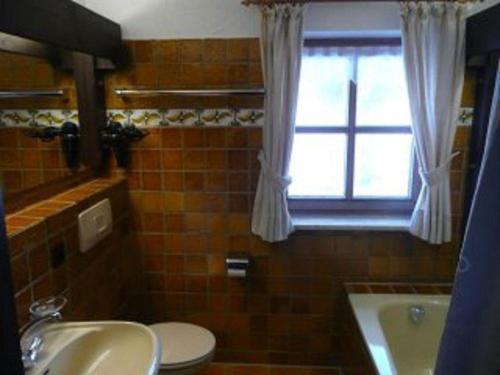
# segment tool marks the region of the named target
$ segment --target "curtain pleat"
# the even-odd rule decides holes
[[[416,153],[423,185],[411,219],[410,232],[416,236],[430,243],[439,244],[450,241],[452,236],[451,198],[450,194],[449,167],[455,155],[452,151],[457,125],[464,78],[465,60],[465,17],[466,5],[453,2],[406,2],[402,5],[402,34],[404,57],[412,119],[412,126],[416,147]]]
[[[294,229],[288,209],[287,198],[287,189],[291,181],[288,174],[294,135],[303,41],[303,19],[304,5],[282,4],[262,7],[262,34],[261,38],[264,78],[266,89],[265,108],[265,116],[263,132],[263,148],[260,153],[259,158],[261,168],[252,215],[252,232],[258,235],[265,241],[274,242],[285,240]]]

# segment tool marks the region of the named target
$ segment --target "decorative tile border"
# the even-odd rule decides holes
[[[132,124],[139,127],[197,126],[233,126],[237,127],[246,126],[263,126],[264,112],[260,109],[138,109],[134,110],[120,109],[107,110],[107,116],[109,120],[119,122],[123,124]],[[49,109],[45,110],[33,109],[7,109],[0,111],[0,127],[24,127],[38,125],[60,126],[67,121],[78,123],[78,110],[65,110]]]
[[[223,109],[136,109],[132,110],[126,109],[112,109],[107,111],[108,119],[125,124],[131,124],[141,127],[199,126],[218,127],[262,126],[264,119],[264,111],[260,109],[233,109],[225,108]],[[7,109],[0,111],[0,127],[7,127],[18,126],[22,127],[40,125],[60,126],[67,121],[78,123],[78,110],[38,109]],[[473,108],[464,107],[460,109],[459,126],[472,126]]]
[[[344,286],[348,294],[437,294],[444,294],[448,295],[451,294],[453,284],[449,283],[382,283],[361,283],[345,283]]]
[[[78,124],[78,110],[40,109],[7,109],[5,110],[0,110],[0,126],[3,127],[22,126],[21,127],[38,125],[55,126],[59,126],[68,121],[74,122]]]
[[[462,107],[461,109],[460,107],[459,120],[459,126],[472,126],[474,111],[474,109],[469,107]]]
[[[140,127],[148,127],[191,126],[263,126],[264,111],[260,109],[140,109],[136,110],[108,110],[108,119],[119,122],[123,124],[133,124]]]

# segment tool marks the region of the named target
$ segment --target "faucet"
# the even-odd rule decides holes
[[[410,306],[409,311],[409,317],[413,324],[418,325],[422,323],[424,318],[426,314],[426,310],[424,306],[418,305],[413,305],[415,306]]]
[[[24,369],[28,370],[35,366],[38,355],[43,346],[43,340],[36,332],[38,327],[45,323],[59,321],[62,319],[61,311],[67,301],[64,297],[50,297],[33,303],[30,307],[31,318],[29,322],[22,327],[19,332]]]

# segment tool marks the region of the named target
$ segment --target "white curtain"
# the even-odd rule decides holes
[[[452,232],[450,187],[449,180],[449,167],[454,156],[452,150],[456,129],[464,78],[465,56],[465,17],[466,5],[453,2],[404,2],[402,6],[402,35],[404,56],[417,157],[423,184],[411,221],[410,232],[416,236],[434,244],[438,244],[450,241]]]
[[[275,242],[286,239],[294,229],[288,209],[287,200],[287,189],[291,181],[288,175],[291,152],[294,134],[303,40],[303,5],[282,4],[262,7],[262,34],[261,38],[264,78],[266,89],[265,108],[265,119],[263,133],[263,148],[259,155],[261,170],[253,209],[252,224],[252,231],[266,241]]]

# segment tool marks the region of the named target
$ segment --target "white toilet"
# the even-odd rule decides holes
[[[197,374],[209,364],[214,356],[216,341],[214,335],[208,330],[202,327],[187,323],[171,322],[151,325],[150,327],[155,333],[159,339],[162,347],[160,366],[158,375],[193,375]]]

